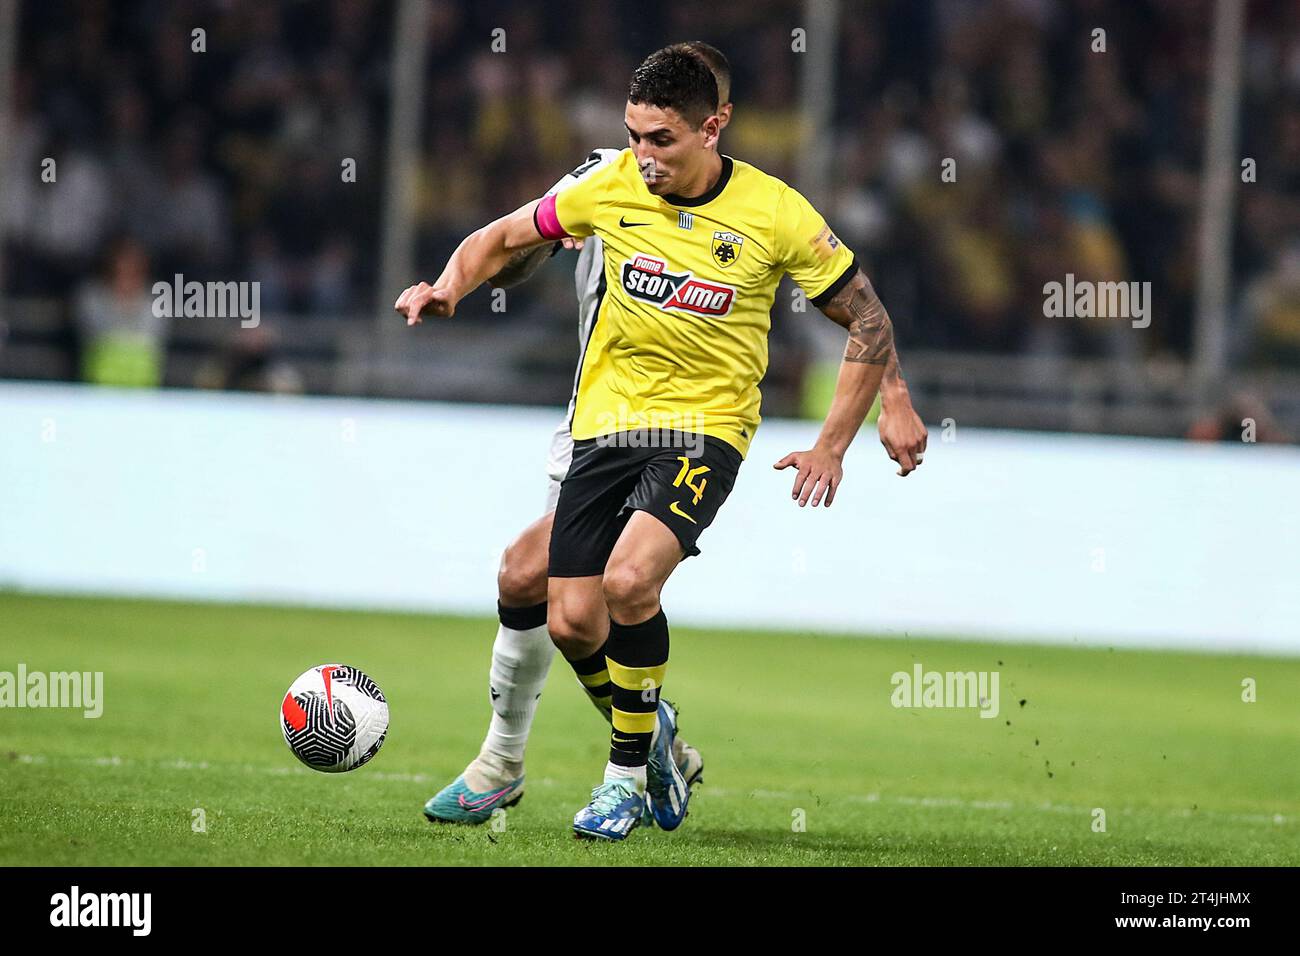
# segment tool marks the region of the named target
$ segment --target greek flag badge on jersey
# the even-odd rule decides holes
[[[679,228],[686,230],[691,230],[693,227],[693,214],[685,211],[679,211]]]

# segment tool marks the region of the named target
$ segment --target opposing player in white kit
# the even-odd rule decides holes
[[[479,824],[488,820],[496,809],[512,807],[522,798],[524,787],[524,752],[532,721],[555,650],[547,630],[547,574],[550,538],[556,503],[572,457],[573,441],[570,430],[577,388],[577,374],[566,416],[553,435],[547,461],[548,487],[545,514],[526,529],[505,550],[498,574],[498,609],[500,625],[494,645],[489,684],[493,716],[481,750],[463,773],[424,804],[424,814],[430,821]],[[496,287],[509,287],[525,280],[562,247],[580,250],[575,271],[579,324],[579,368],[604,291],[603,253],[600,238],[592,237],[537,247],[519,254],[489,282]],[[673,733],[671,756],[659,740],[659,724],[677,719],[671,704],[660,702],[651,761],[672,759],[688,785],[699,782],[704,764],[697,750]],[[703,42],[685,44],[713,70],[718,84],[720,125],[725,128],[732,115],[730,66],[721,52]],[[549,190],[558,193],[620,156],[620,149],[597,149]],[[611,689],[606,671],[580,678],[584,691],[608,721],[611,714]]]

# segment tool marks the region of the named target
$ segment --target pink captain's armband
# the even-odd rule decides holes
[[[545,240],[557,240],[570,236],[561,225],[556,214],[556,195],[549,195],[544,197],[535,208],[533,216],[534,224],[538,232]]]

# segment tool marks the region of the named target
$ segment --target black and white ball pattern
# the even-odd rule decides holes
[[[382,702],[386,702],[385,697],[376,683],[369,677],[361,671],[355,668],[346,666],[339,666],[333,673],[333,681],[341,683],[346,683],[372,699]]]
[[[287,716],[283,718],[285,737],[290,747],[303,762],[317,769],[327,769],[341,764],[356,742],[356,722],[347,704],[334,698],[332,712],[324,693],[311,692],[294,696],[294,700],[305,716],[305,722],[293,721]]]
[[[376,683],[359,669],[343,665],[321,665],[304,673],[291,686],[282,703],[280,717],[281,729],[286,742],[297,757],[308,766],[324,772],[342,772],[362,766],[376,755],[385,740],[389,717],[386,699]]]

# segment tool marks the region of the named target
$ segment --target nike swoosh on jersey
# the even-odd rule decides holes
[[[620,216],[619,225],[622,227],[631,227],[647,225],[652,223],[646,222],[629,222],[625,221],[625,217]]]

